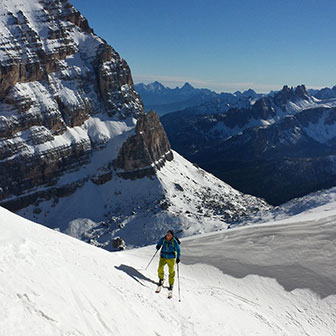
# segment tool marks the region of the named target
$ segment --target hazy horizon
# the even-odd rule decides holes
[[[196,85],[198,84],[194,85],[192,82],[188,81],[176,81],[162,80],[153,78],[152,80],[145,78],[144,81],[134,79],[134,84],[143,84],[147,85],[156,82],[158,82],[168,88],[173,89],[178,88],[182,88],[184,84],[188,83],[194,87],[194,88],[203,89],[209,89],[218,93],[225,92],[229,93],[233,93],[237,91],[243,92],[248,90],[251,89],[255,91],[257,93],[266,94],[270,92],[271,91],[279,91],[286,85],[287,85],[286,83],[277,88],[268,90],[269,91],[263,91],[257,90],[253,87],[249,87],[245,89],[239,90],[240,89],[228,91],[230,90],[225,91],[221,91],[213,90],[208,87],[200,85],[202,84]],[[295,85],[288,85],[290,87],[296,87],[299,85],[305,85],[307,90],[313,89],[314,90],[319,90],[325,87],[308,87],[303,83]],[[335,85],[328,87],[331,88]]]
[[[168,2],[163,0],[153,0],[125,2],[102,0],[95,2],[87,0],[70,0],[74,5],[88,20],[90,25],[98,35],[105,39],[129,64],[135,82],[151,82],[157,80],[168,86],[177,86],[189,81],[194,87],[205,87],[218,92],[227,92],[242,91],[251,88],[259,92],[267,92],[271,90],[280,90],[284,85],[295,86],[304,84],[309,88],[333,87],[336,83],[336,65],[334,58],[336,51],[336,21],[333,16],[336,11],[336,2],[327,0],[283,1],[261,0],[257,2],[248,0],[237,1],[173,0]]]

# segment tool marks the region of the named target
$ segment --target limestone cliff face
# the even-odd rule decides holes
[[[42,197],[48,197],[52,194],[62,195],[75,191],[77,186],[91,180],[98,184],[112,178],[113,163],[122,145],[121,137],[126,139],[139,120],[136,133],[141,128],[146,134],[142,150],[149,153],[139,167],[145,165],[149,166],[169,152],[169,143],[157,118],[152,115],[146,117],[141,100],[134,89],[131,73],[126,61],[121,58],[117,52],[102,39],[94,34],[87,21],[67,0],[3,0],[3,5],[0,11],[0,203],[15,210],[27,205]],[[70,178],[65,182],[60,180],[63,175],[77,170],[91,162],[93,153],[101,150],[107,146],[113,147],[112,154],[100,166],[94,168],[99,172]],[[117,164],[118,169],[128,171],[130,167],[138,166],[121,154],[124,163]],[[132,158],[137,155],[129,148],[129,154]],[[145,128],[153,126],[155,135]]]
[[[115,168],[122,170],[118,173],[125,178],[137,178],[147,175],[154,174],[156,170],[161,168],[167,160],[170,161],[173,159],[173,154],[171,150],[169,141],[165,132],[160,122],[158,115],[152,109],[147,116],[146,114],[140,118],[136,126],[135,135],[131,136],[123,145],[116,160],[114,162]]]

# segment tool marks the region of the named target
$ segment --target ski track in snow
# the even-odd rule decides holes
[[[335,279],[336,272],[334,267],[335,253],[335,233],[334,218],[317,220],[233,229],[219,234],[210,234],[185,239],[182,243],[182,261],[180,268],[181,303],[178,299],[178,283],[176,278],[173,299],[169,301],[167,288],[163,287],[161,293],[155,294],[158,256],[146,271],[146,266],[155,251],[154,246],[122,252],[110,253],[44,227],[30,222],[0,208],[1,221],[0,252],[0,336],[47,335],[158,335],[162,336],[169,335],[277,335],[334,336],[336,332],[336,286],[321,295],[312,288],[303,288],[298,280],[296,288],[287,288],[277,279],[264,271],[275,267],[285,270],[286,263],[292,263],[288,258],[290,245],[297,243],[300,236],[304,238],[297,248],[300,253],[295,255],[297,264],[307,267],[308,260],[315,277],[308,278],[305,283],[315,280],[323,281]],[[315,234],[320,228],[329,236],[331,247],[325,245],[326,240]],[[302,267],[297,267],[295,272],[288,275],[291,283],[301,275]],[[245,274],[233,274],[239,262],[246,270]],[[236,265],[231,261],[234,253],[236,257]],[[286,240],[280,240],[280,236],[286,236]],[[318,254],[315,258],[311,259],[313,253]],[[324,257],[324,264],[319,264]],[[329,266],[329,273],[324,273]]]

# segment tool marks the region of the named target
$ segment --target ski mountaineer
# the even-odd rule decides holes
[[[164,267],[167,263],[169,270],[169,291],[172,291],[174,283],[175,273],[175,257],[177,265],[180,261],[180,248],[178,240],[174,237],[174,233],[172,230],[168,230],[165,236],[160,239],[156,246],[157,251],[162,247],[160,255],[160,259],[159,263],[158,272],[159,281],[158,285],[160,288],[163,284],[164,272]]]

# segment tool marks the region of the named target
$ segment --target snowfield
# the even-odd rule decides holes
[[[173,300],[168,300],[166,287],[158,294],[154,294],[158,256],[146,271],[145,267],[155,251],[154,246],[120,252],[111,253],[27,220],[0,208],[0,336],[43,335],[92,336],[97,335],[228,335],[331,336],[336,335],[336,270],[335,266],[336,210],[324,206],[322,210],[316,207],[311,221],[312,211],[279,222],[227,230],[220,233],[207,234],[184,239],[182,243],[182,260],[180,267],[181,303],[178,299],[178,286],[176,281]]]

